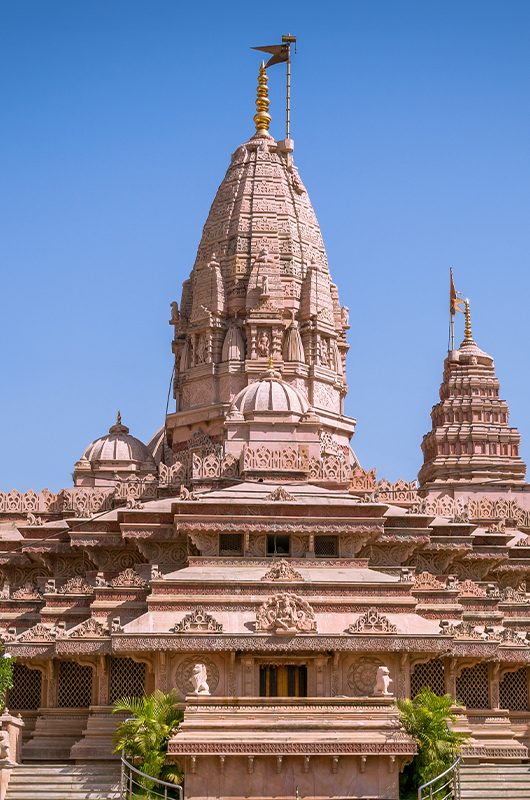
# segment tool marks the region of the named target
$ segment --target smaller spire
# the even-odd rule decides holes
[[[120,410],[118,408],[117,415],[116,424],[117,426],[121,426],[122,425],[122,421],[121,414]]]
[[[257,112],[254,116],[254,122],[256,126],[256,135],[267,135],[271,120],[271,116],[268,112],[269,105],[268,90],[268,79],[264,62],[262,61],[259,69],[257,95],[256,100],[256,106]]]

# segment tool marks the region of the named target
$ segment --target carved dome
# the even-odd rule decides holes
[[[116,424],[110,427],[108,434],[100,437],[88,445],[74,469],[74,482],[78,485],[94,478],[100,478],[107,480],[110,476],[120,478],[122,473],[142,475],[156,472],[156,465],[152,454],[144,443],[129,433],[129,428],[122,424],[119,412]]]
[[[244,416],[254,414],[268,413],[275,414],[293,414],[302,416],[310,410],[309,402],[302,392],[281,379],[280,373],[270,369],[261,378],[243,389],[234,400],[232,408]]]
[[[121,424],[115,424],[109,429],[109,433],[97,439],[88,446],[83,454],[82,459],[90,462],[101,461],[124,461],[145,463],[150,461],[155,468],[153,457],[145,444],[135,437],[129,434],[129,428]]]

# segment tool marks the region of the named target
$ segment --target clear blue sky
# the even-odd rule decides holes
[[[0,242],[2,346],[0,441],[0,489],[69,486],[72,465],[89,442],[106,431],[119,407],[132,432],[146,441],[163,420],[171,368],[169,305],[190,271],[207,211],[233,150],[251,134],[258,56],[249,46],[275,42],[282,33],[295,32],[300,41],[294,65],[293,120],[296,160],[318,214],[341,301],[351,308],[348,412],[359,420],[353,445],[365,467],[377,466],[379,476],[414,478],[421,462],[420,440],[430,425],[429,410],[437,398],[447,340],[447,271],[453,264],[458,289],[471,296],[475,339],[495,357],[503,392],[523,437],[523,456],[530,461],[529,276],[530,224],[530,3],[516,0],[304,2],[274,4],[117,0],[2,0],[0,7]],[[283,136],[282,65],[271,70],[272,134]]]

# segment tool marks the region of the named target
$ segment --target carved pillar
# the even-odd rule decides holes
[[[244,656],[241,660],[243,674],[242,675],[242,694],[247,697],[256,695],[254,683],[254,658],[251,656]]]
[[[58,679],[58,662],[54,659],[47,662],[47,666],[45,680],[45,689],[43,692],[43,699],[47,708],[52,708],[56,707],[57,703]]]
[[[500,708],[500,693],[499,689],[500,679],[500,664],[497,662],[489,665],[489,702],[490,708],[495,709],[495,710]]]
[[[339,691],[339,672],[338,668],[340,656],[340,653],[334,651],[333,656],[331,671],[331,696],[334,697],[338,695]]]
[[[316,697],[322,697],[326,696],[324,680],[325,676],[325,666],[328,658],[322,657],[318,657],[314,660],[315,668],[315,684],[314,691]]]
[[[96,705],[105,706],[109,704],[109,665],[107,657],[103,654],[98,657],[96,674],[97,678],[97,688]]]
[[[236,696],[236,682],[235,663],[236,655],[234,651],[231,651],[229,655],[229,663],[227,675],[227,681],[226,690],[227,696],[234,697]]]
[[[399,657],[398,666],[398,674],[395,679],[395,692],[397,698],[406,698],[410,697],[410,657],[408,653],[401,653]]]
[[[168,654],[164,651],[159,651],[155,675],[155,687],[166,693],[169,691],[168,680]]]
[[[456,696],[456,688],[457,666],[457,660],[454,658],[450,658],[445,661],[445,670],[444,668],[445,679],[446,693],[450,694],[454,699]]]

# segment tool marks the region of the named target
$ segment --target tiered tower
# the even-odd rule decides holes
[[[275,381],[297,392],[316,426],[316,442],[322,441],[343,454],[348,468],[355,462],[348,448],[356,421],[344,415],[344,398],[346,394],[345,359],[347,351],[348,309],[340,306],[337,287],[331,279],[320,228],[305,187],[293,162],[293,140],[275,141],[269,133],[267,77],[263,64],[259,72],[255,135],[235,151],[205,223],[193,270],[183,286],[180,308],[172,303],[173,347],[175,358],[174,394],[177,408],[166,420],[166,440],[176,455],[189,448],[190,437],[199,430],[223,448],[229,435],[225,423],[235,397],[252,382],[272,375],[265,370],[275,368]],[[274,398],[285,394],[277,388],[267,409],[247,407],[246,419],[256,411],[274,412],[286,410],[276,406]],[[297,439],[297,429],[290,432]]]
[[[443,380],[440,389],[440,401],[431,409],[432,430],[424,436],[422,444],[424,463],[418,475],[421,489],[453,485],[461,486],[491,484],[500,486],[508,484],[520,485],[524,483],[526,466],[519,454],[520,436],[518,429],[509,425],[509,411],[507,403],[499,397],[500,384],[496,376],[493,358],[478,347],[472,336],[469,300],[465,300],[465,337],[458,349],[449,351],[444,363]]]

